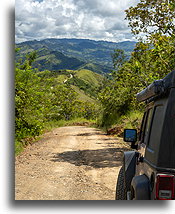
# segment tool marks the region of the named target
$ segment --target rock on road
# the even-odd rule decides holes
[[[16,157],[15,182],[15,200],[115,200],[115,191],[118,172],[122,163],[122,152],[128,149],[127,145],[123,144],[121,139],[106,135],[99,130],[94,128],[90,128],[83,126],[70,126],[68,127],[64,127],[53,129],[51,132],[45,133],[39,141],[27,147],[22,154]]]

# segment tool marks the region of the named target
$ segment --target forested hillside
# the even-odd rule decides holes
[[[104,41],[98,41],[83,39],[47,39],[39,41],[27,41],[16,45],[20,50],[16,56],[17,59],[22,56],[25,58],[25,55],[30,53],[35,50],[37,55],[33,66],[38,68],[41,72],[45,69],[53,70],[66,69],[77,69],[82,68],[89,69],[95,72],[100,73],[106,73],[110,72],[113,68],[113,64],[111,55],[112,55],[115,49],[120,49],[124,50],[128,58],[133,50],[136,43],[131,41],[116,43]]]
[[[61,121],[69,121],[74,119],[79,122],[81,119],[92,120],[100,127],[105,127],[107,131],[114,126],[121,128],[128,127],[138,128],[144,107],[136,102],[135,95],[155,80],[160,79],[170,72],[175,68],[175,27],[174,23],[175,17],[175,5],[172,0],[167,5],[165,0],[152,1],[142,0],[139,4],[126,10],[126,19],[128,19],[132,32],[138,39],[138,43],[133,42],[113,43],[103,41],[99,42],[88,40],[64,39],[48,39],[41,41],[35,41],[25,42],[17,45],[15,77],[15,101],[16,105],[15,114],[16,118],[15,122],[16,132],[16,152],[18,153],[30,140],[30,138],[41,134],[43,130],[52,124],[54,126],[59,126]],[[103,73],[112,70],[107,77],[96,73]]]

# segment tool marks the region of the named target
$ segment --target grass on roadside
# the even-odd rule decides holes
[[[111,126],[112,127],[107,129],[104,127],[100,127],[101,130],[107,132],[107,134],[110,134],[115,135],[122,138],[124,129],[128,128],[129,129],[135,129],[139,130],[140,128],[142,118],[143,114],[141,111],[131,111],[124,115],[123,115],[117,119],[115,125]]]
[[[135,129],[139,129],[139,127],[140,127],[143,114],[142,112],[138,111],[133,111],[129,112],[129,113],[125,115],[120,117],[117,123],[118,125],[123,127],[124,129],[127,128]]]

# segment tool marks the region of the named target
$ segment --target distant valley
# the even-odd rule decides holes
[[[33,51],[36,51],[37,55],[36,59],[33,65],[36,69],[37,67],[39,71],[47,70],[54,71],[65,69],[77,70],[80,69],[87,69],[95,72],[101,74],[110,72],[113,68],[112,58],[111,56],[115,49],[120,49],[124,50],[129,59],[129,57],[134,48],[136,43],[132,41],[128,41],[116,43],[104,41],[97,41],[86,39],[45,39],[40,41],[27,41],[22,43],[16,44],[16,47],[20,48],[16,55],[16,59],[24,60],[26,55]]]

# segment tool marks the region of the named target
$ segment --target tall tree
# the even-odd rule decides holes
[[[126,13],[126,19],[129,20],[129,25],[131,28],[133,34],[137,35],[141,33],[151,34],[158,33],[164,34],[168,36],[175,36],[175,1],[173,0],[140,0],[140,4],[139,2],[136,7],[131,7],[125,11]]]

